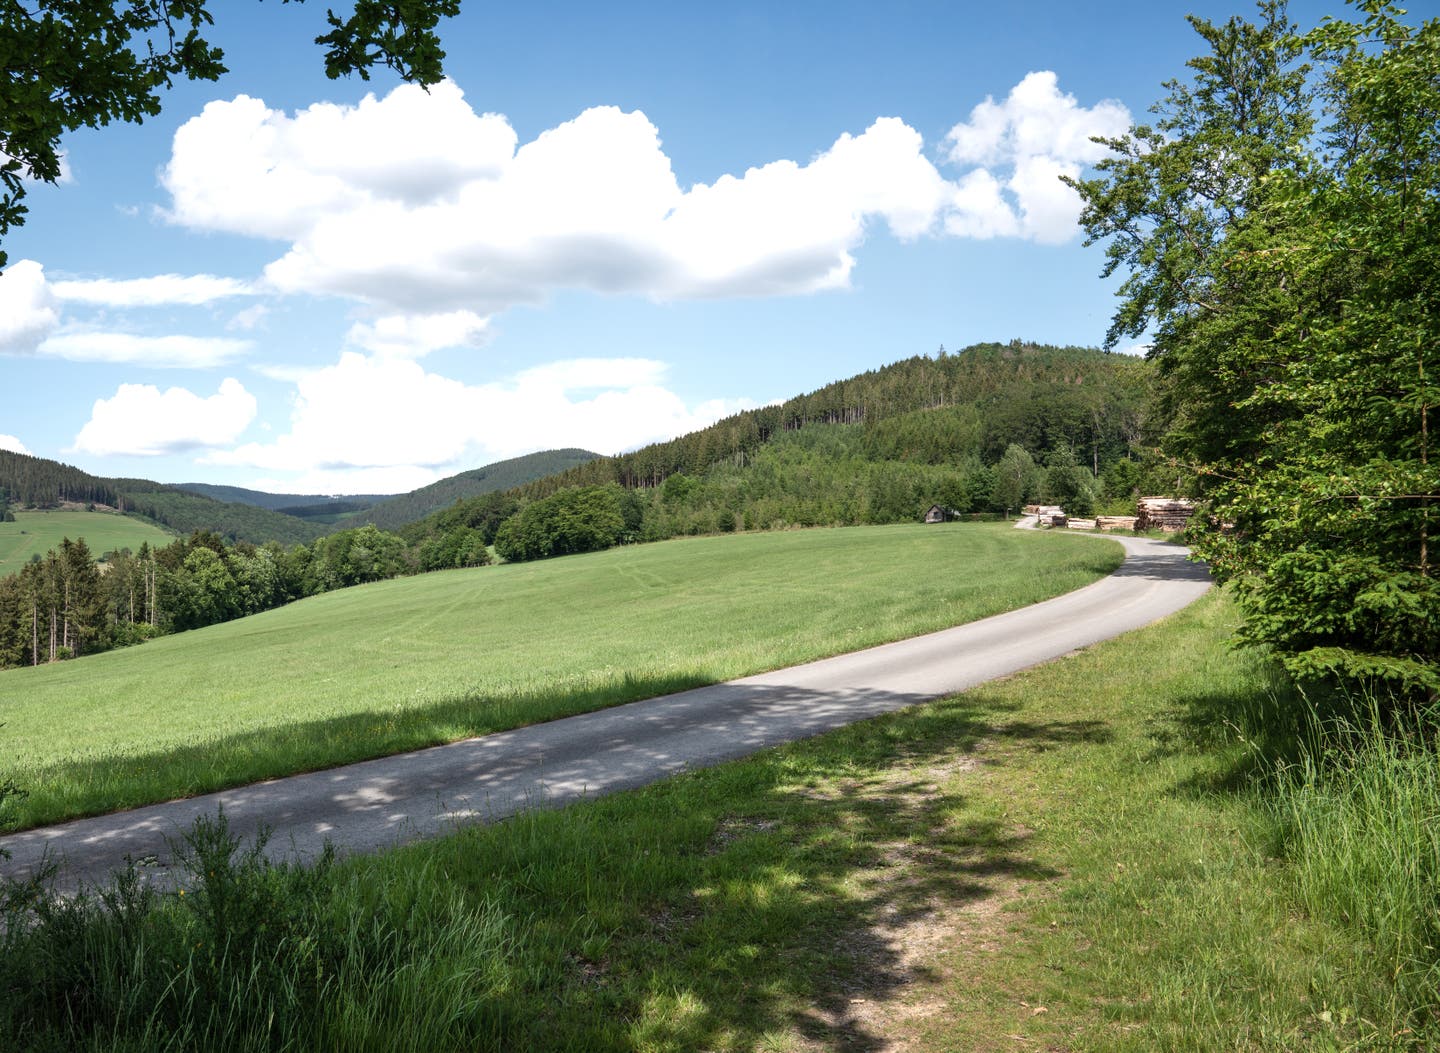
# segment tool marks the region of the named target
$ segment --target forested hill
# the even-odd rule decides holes
[[[379,501],[367,511],[354,517],[346,526],[363,521],[382,529],[394,530],[417,521],[460,500],[492,492],[508,490],[598,459],[601,455],[581,449],[549,450],[498,462],[452,476],[406,494]]]
[[[780,404],[738,414],[702,430],[620,456],[601,458],[510,490],[463,499],[400,531],[416,551],[463,551],[479,539],[508,559],[524,559],[686,534],[806,526],[917,521],[932,503],[962,515],[1013,511],[1028,498],[1064,504],[1079,516],[1097,509],[1131,511],[1138,489],[1173,487],[1176,482],[1144,440],[1155,389],[1154,365],[1145,360],[1081,348],[980,344],[955,354],[907,359],[833,384]]]
[[[993,470],[1010,446],[1019,447],[1058,480],[1085,468],[1087,478],[1046,485],[1053,494],[1086,489],[1085,502],[1125,498],[1139,484],[1142,431],[1153,393],[1154,366],[1141,359],[1084,348],[980,343],[957,353],[906,359],[829,385],[781,403],[738,414],[676,439],[610,458],[575,449],[550,451],[485,466],[385,501],[334,524],[342,528],[368,521],[383,529],[399,529],[412,543],[477,528],[490,543],[501,520],[528,504],[572,488],[616,484],[624,490],[653,492],[679,475],[647,512],[631,502],[629,535],[641,537],[798,523],[888,522],[913,516],[932,500],[961,511],[992,511],[1009,505],[995,498]],[[52,505],[65,501],[102,504],[143,516],[183,534],[204,529],[236,541],[307,543],[334,528],[318,516],[306,519],[250,504],[217,501],[179,488],[145,480],[98,478],[57,462],[0,451],[0,484],[16,504]],[[1046,489],[1036,474],[1026,485],[1038,493]]]
[[[1045,346],[1018,342],[976,344],[957,353],[912,357],[823,387],[779,404],[743,412],[696,432],[619,456],[601,458],[521,487],[515,495],[523,500],[542,497],[564,488],[615,482],[628,489],[656,486],[675,473],[695,475],[722,461],[741,466],[761,447],[779,435],[816,424],[861,424],[890,446],[881,459],[940,463],[972,455],[993,465],[1013,442],[1040,459],[1064,445],[1097,476],[1107,463],[1132,455],[1151,396],[1154,366],[1143,359],[1086,348]],[[948,407],[943,427],[940,420],[907,415]]]
[[[121,493],[124,511],[150,519],[184,535],[199,530],[213,532],[229,540],[247,541],[257,545],[274,540],[289,546],[309,542],[329,530],[327,525],[245,503],[218,501],[174,486],[141,479],[111,479]]]
[[[143,517],[183,535],[196,530],[208,530],[228,539],[249,541],[258,544],[273,540],[288,544],[307,542],[322,534],[327,527],[259,507],[219,501],[150,480],[98,478],[61,462],[0,450],[0,487],[17,506],[53,507],[66,502],[103,505],[131,515]]]
[[[216,484],[187,482],[172,485],[177,488],[224,502],[245,504],[277,511],[286,511],[290,514],[296,514],[291,509],[305,509],[333,506],[338,511],[341,505],[347,510],[368,508],[393,496],[389,494],[373,495],[312,495],[271,493],[234,486]]]
[[[384,529],[398,529],[460,499],[513,488],[598,458],[593,452],[573,448],[544,451],[466,471],[403,495],[348,495],[338,500],[327,495],[284,495],[213,484],[164,484],[149,480],[97,477],[57,461],[0,450],[0,493],[16,506],[54,507],[64,503],[95,504],[147,519],[183,535],[198,530],[212,531],[223,538],[261,544],[272,540],[288,545],[309,542],[333,530],[371,522]]]
[[[53,506],[62,502],[91,503],[117,507],[120,499],[112,481],[93,476],[69,465],[46,459],[0,449],[0,490],[6,491],[9,500],[16,505]]]

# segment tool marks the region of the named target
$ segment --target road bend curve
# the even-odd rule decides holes
[[[708,766],[957,692],[1149,624],[1192,603],[1211,585],[1206,568],[1187,561],[1187,548],[1142,538],[1116,537],[1128,553],[1120,569],[1098,582],[1033,606],[934,633],[794,667],[456,743],[6,836],[0,844],[12,857],[4,869],[17,877],[32,873],[47,855],[61,863],[60,889],[104,880],[128,858],[142,862],[151,880],[165,885],[171,856],[169,844],[199,816],[223,807],[233,832],[249,837],[263,826],[272,831],[267,851],[276,858],[312,859],[331,840],[343,853],[364,852],[447,832],[457,824],[501,819],[529,807],[550,806],[651,783],[687,768]]]

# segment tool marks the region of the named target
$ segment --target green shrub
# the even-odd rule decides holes
[[[613,484],[602,486],[570,488],[534,502],[503,523],[496,535],[495,542],[497,553],[508,562],[524,561],[605,549],[618,544],[626,529],[626,521],[622,512],[620,488]]]

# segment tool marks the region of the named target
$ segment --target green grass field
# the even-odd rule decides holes
[[[805,1053],[848,1050],[997,1051],[1434,1050],[1439,1042],[1431,941],[1421,962],[1384,927],[1373,935],[1329,900],[1311,903],[1305,829],[1315,816],[1277,814],[1273,755],[1261,744],[1296,700],[1259,656],[1230,648],[1235,608],[1219,590],[1164,622],[952,698],[561,811],[542,811],[321,870],[262,871],[208,850],[193,861],[190,894],[145,906],[121,895],[85,924],[62,910],[18,931],[0,962],[0,1034],[34,1026],[39,1049],[538,1051]],[[1351,856],[1342,838],[1326,853],[1331,861]]]
[[[15,573],[34,556],[44,556],[47,551],[58,548],[64,538],[73,540],[83,537],[96,559],[107,552],[126,547],[137,551],[142,543],[164,546],[175,538],[159,528],[139,520],[113,513],[60,510],[47,511],[15,511],[15,522],[0,523],[0,576]]]
[[[25,825],[96,813],[442,742],[758,672],[973,620],[1077,588],[1119,565],[1121,548],[1089,538],[1041,535],[989,524],[849,528],[687,539],[543,562],[431,574],[330,593],[245,619],[57,665],[0,672],[0,719],[6,771],[32,793],[15,811]]]

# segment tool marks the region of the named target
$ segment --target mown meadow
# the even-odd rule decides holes
[[[138,550],[142,544],[165,545],[174,540],[173,536],[162,529],[135,518],[109,513],[57,509],[45,511],[14,511],[15,522],[0,522],[0,576],[13,573],[34,556],[43,556],[52,549],[58,549],[65,538],[73,540],[83,537],[90,550],[97,558],[105,553],[124,548]]]
[[[1411,774],[1377,796],[1347,773],[1372,745],[1337,734],[1344,704],[1306,704],[1262,655],[1229,646],[1238,616],[1227,594],[1215,592],[1167,621],[979,689],[735,762],[560,811],[541,811],[381,855],[295,870],[250,861],[216,820],[189,833],[190,893],[159,898],[122,882],[101,899],[41,903],[38,918],[0,934],[0,1031],[15,1049],[792,1051],[905,1048],[917,1051],[1019,1049],[1137,1051],[1433,1049],[1440,1037],[1435,1001],[1436,756],[1432,748],[1395,761]],[[11,910],[29,910],[24,889],[9,889]]]
[[[265,613],[66,663],[0,672],[0,716],[6,771],[31,793],[13,809],[15,823],[29,825],[113,810],[429,745],[759,672],[949,626],[1029,604],[1087,583],[1119,565],[1120,547],[1091,539],[1021,533],[997,523],[832,529],[686,539],[528,564],[454,571],[380,582],[305,599]]]

